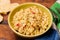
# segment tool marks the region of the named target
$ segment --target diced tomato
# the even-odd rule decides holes
[[[18,22],[16,25],[16,28],[17,26],[19,30],[20,25]]]
[[[32,11],[32,14],[34,14],[36,13]]]
[[[19,22],[17,25],[16,23],[16,26],[20,26]]]
[[[35,11],[34,13],[30,7],[30,12],[31,10],[32,14],[35,14]]]

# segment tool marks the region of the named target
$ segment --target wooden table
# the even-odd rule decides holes
[[[2,15],[4,16],[4,20],[2,24],[0,24],[0,40],[35,40],[33,39],[24,39],[20,37],[19,37],[15,34],[13,32],[9,27],[7,20],[8,16],[8,14],[6,15]],[[49,8],[56,0],[11,0],[11,3],[15,3],[15,2],[20,4],[26,2],[36,2],[41,4]]]

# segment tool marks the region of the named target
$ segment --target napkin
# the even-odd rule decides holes
[[[53,20],[57,26],[58,30],[60,30],[60,0],[57,0],[50,8],[51,12],[53,12],[56,17],[53,17]]]
[[[59,40],[59,35],[57,31],[57,30],[51,28],[49,31],[42,35],[34,39],[37,40]]]

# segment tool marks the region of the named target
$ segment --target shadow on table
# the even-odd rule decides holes
[[[17,35],[16,36],[16,40],[34,40],[34,38],[24,38]]]
[[[16,40],[36,40],[39,39],[39,40],[45,40],[45,39],[47,40],[48,39],[50,40],[51,39],[51,40],[54,40],[56,38],[56,39],[59,39],[57,38],[58,37],[58,33],[56,33],[56,31],[54,29],[51,28],[51,29],[49,29],[46,33],[40,36],[37,37],[35,38],[23,38],[17,35],[16,35]],[[57,34],[57,35],[56,34]],[[56,35],[56,36],[55,35]],[[57,37],[56,36],[57,36]]]

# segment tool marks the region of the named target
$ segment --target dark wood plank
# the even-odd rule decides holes
[[[39,3],[49,8],[56,0],[11,0],[11,3],[16,3],[14,2],[21,4],[21,3],[30,2],[34,2]]]
[[[15,38],[16,40],[15,35],[9,27],[10,26],[6,25],[0,24],[0,39],[9,40],[15,40]]]

